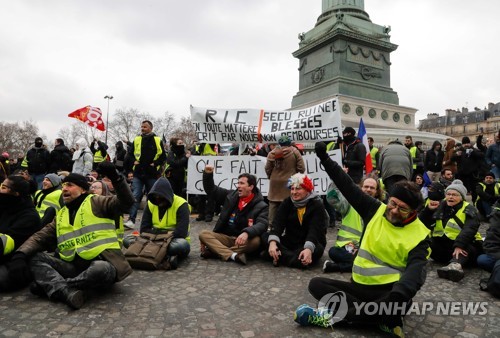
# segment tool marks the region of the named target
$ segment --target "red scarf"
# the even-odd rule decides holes
[[[238,208],[240,212],[254,197],[254,195],[252,192],[249,196],[245,197],[240,197],[238,204]]]

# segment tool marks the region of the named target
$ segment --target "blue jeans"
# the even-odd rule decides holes
[[[190,245],[188,241],[186,239],[182,238],[174,238],[170,243],[167,250],[167,254],[170,256],[176,256],[176,254],[179,258],[183,258],[187,257],[190,252]]]
[[[146,195],[150,191],[156,180],[155,178],[144,178],[134,177],[132,183],[132,190],[135,201],[129,212],[130,218],[134,223],[135,221],[141,200],[142,200],[144,187]]]
[[[495,175],[495,179],[500,179],[500,168],[496,166],[491,168],[491,172]]]
[[[478,266],[483,269],[487,271],[492,272],[494,266],[497,260],[497,259],[487,254],[482,254],[478,256],[477,261]]]

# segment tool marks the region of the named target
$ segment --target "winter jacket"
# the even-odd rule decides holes
[[[226,197],[218,220],[213,231],[218,233],[222,233],[229,236],[238,236],[244,232],[248,233],[249,239],[258,236],[267,231],[268,223],[268,206],[258,188],[254,188],[254,198],[240,211],[238,208],[239,196],[237,190],[230,190],[215,186],[213,179],[213,174],[204,173],[203,178],[203,183],[205,191],[212,196],[216,196],[220,199],[221,195]],[[235,217],[234,222],[234,226],[230,225],[230,217]],[[248,224],[248,219],[253,219],[253,225]]]
[[[41,229],[40,218],[30,198],[26,198],[5,194],[0,194],[0,234],[4,234],[10,236],[14,241],[14,250],[6,255],[4,255],[4,245],[3,241],[0,241],[0,264],[5,264],[10,258],[13,252],[17,249],[33,234]]]
[[[25,159],[22,163],[21,167],[27,168],[30,175],[37,174],[44,174],[48,172],[50,167],[50,154],[48,150],[42,147],[38,148],[34,147],[27,151]]]
[[[73,157],[74,161],[72,171],[72,173],[76,173],[85,176],[89,175],[92,169],[93,165],[93,157],[92,153],[88,147],[86,147],[79,153],[79,157],[77,152],[76,151]]]
[[[399,140],[388,143],[390,144],[384,146],[381,152],[379,162],[379,168],[381,175],[382,180],[385,180],[390,177],[397,175],[405,177],[408,181],[412,175],[412,160],[410,152]]]
[[[366,156],[366,148],[358,137],[353,142],[348,144],[344,143],[344,152],[343,165],[348,168],[348,175],[352,178],[355,183],[359,183],[363,176],[363,169],[365,164]]]
[[[441,145],[442,144],[438,141],[434,141],[433,145],[432,145],[431,149],[428,150],[425,155],[424,168],[426,171],[437,172],[441,172],[443,163],[444,156],[444,152],[440,148],[436,153],[435,149],[437,145]]]
[[[113,165],[114,163],[116,167],[119,172],[124,172],[125,157],[127,152],[124,148],[122,141],[118,141],[115,145],[115,156],[113,160]]]
[[[455,140],[453,139],[447,139],[446,142],[444,153],[442,169],[450,169],[454,175],[456,173],[457,169],[456,161],[452,160],[453,156],[454,156]]]
[[[176,216],[176,223],[175,230],[173,233],[173,238],[185,238],[189,236],[189,219],[190,211],[187,201],[177,209]],[[162,177],[156,181],[148,195],[148,200],[154,200],[150,197],[156,196],[160,196],[164,198],[172,205],[174,198],[174,193],[170,184],[166,178]],[[140,229],[141,232],[154,232],[151,210],[146,206],[142,217]],[[159,218],[162,219],[167,209],[160,208],[159,214]]]
[[[59,171],[66,171],[71,172],[73,166],[72,155],[68,147],[63,144],[58,144],[53,149],[50,154],[50,162],[51,160],[49,172],[53,173],[57,173]]]
[[[370,220],[374,217],[382,203],[378,200],[362,192],[360,188],[356,185],[342,169],[339,165],[330,158],[327,158],[321,162],[327,173],[351,205],[359,214],[365,224],[369,227]],[[392,284],[391,294],[394,293],[400,295],[401,299],[407,301],[414,297],[416,293],[425,282],[426,274],[425,269],[427,262],[428,251],[430,247],[430,239],[425,239],[412,249],[408,254],[406,267],[399,280]],[[386,238],[387,242],[390,242],[390,238]]]
[[[458,165],[457,175],[462,176],[479,176],[479,170],[483,161],[484,163],[484,153],[474,148],[470,148],[466,149],[462,147],[460,149],[461,153],[459,156],[456,152],[452,159],[452,160],[456,161]]]
[[[134,202],[134,198],[125,179],[122,177],[116,182],[113,183],[117,196],[102,196],[94,195],[91,199],[91,206],[93,214],[98,217],[114,219],[124,213],[127,213]],[[46,250],[57,250],[57,216],[53,221],[31,237],[17,250],[30,257],[38,252]],[[116,279],[118,281],[123,280],[133,271],[120,249],[106,249],[95,259],[101,259],[109,262],[115,267],[117,272]],[[80,204],[85,199],[86,195],[82,195],[83,198],[78,198]],[[81,205],[71,206],[78,208]],[[63,209],[69,207],[65,206]]]
[[[496,204],[493,209],[492,217],[490,219],[490,225],[486,232],[486,236],[483,245],[484,254],[485,253],[497,259],[500,259],[500,205]]]
[[[490,168],[493,165],[500,168],[500,141],[498,141],[494,144],[491,144],[487,149],[485,157],[486,162]]]
[[[468,205],[464,211],[466,219],[462,228],[453,245],[454,248],[458,247],[462,249],[466,249],[473,243],[480,224],[477,209],[472,205]],[[463,207],[463,201],[452,207],[448,206],[445,200],[440,202],[439,207],[435,210],[431,210],[427,207],[421,210],[419,214],[420,219],[429,229],[433,229],[435,226],[436,220],[441,220],[444,228],[448,221],[452,217]]]
[[[265,167],[266,174],[269,179],[269,184],[268,201],[280,202],[291,195],[287,186],[288,179],[293,175],[297,173],[304,173],[305,169],[305,165],[302,157],[299,151],[295,147],[291,146],[280,147],[276,146],[268,155]]]
[[[172,187],[177,195],[181,195],[183,190],[186,186],[186,179],[187,173],[188,159],[185,154],[183,146],[180,148],[176,148],[180,146],[173,146],[173,150],[168,152],[166,160],[167,165],[166,168],[166,175],[171,183]]]
[[[160,140],[160,144],[161,152],[157,158],[155,159],[158,152],[158,149],[156,144],[155,137],[158,137],[153,133],[145,135],[141,135],[135,138],[133,147],[132,152],[135,152],[135,143],[138,142],[139,138],[142,138],[141,143],[141,147],[139,157],[138,164],[134,166],[134,177],[151,178],[155,178],[155,179],[159,177],[159,169],[165,162],[166,158],[163,141]],[[135,157],[134,160],[138,157],[134,154]],[[152,162],[155,165],[151,166]]]
[[[291,250],[295,250],[301,248],[305,248],[306,243],[312,243],[314,248],[319,245],[324,248],[326,245],[326,231],[328,224],[323,202],[320,197],[311,198],[306,205],[302,225],[299,221],[297,210],[289,196],[281,204],[274,218],[270,232],[269,240],[277,240],[287,248]]]

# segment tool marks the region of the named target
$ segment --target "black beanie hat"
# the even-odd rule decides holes
[[[421,194],[419,191],[418,195],[415,194],[407,188],[397,184],[392,187],[392,188],[390,192],[390,196],[398,199],[407,204],[411,209],[416,210],[422,205],[423,201],[423,199]]]
[[[464,144],[468,144],[472,142],[470,140],[469,137],[465,136],[462,138],[462,142],[460,143]]]
[[[74,173],[70,173],[67,177],[64,178],[63,183],[71,182],[72,183],[82,188],[86,191],[88,191],[90,187],[88,182],[86,178],[82,175]]]

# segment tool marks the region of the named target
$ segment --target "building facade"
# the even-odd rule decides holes
[[[475,108],[472,112],[465,108],[458,110],[448,109],[442,117],[435,113],[428,114],[426,119],[420,121],[418,129],[421,131],[443,134],[461,140],[463,136],[468,136],[473,143],[478,135],[483,135],[483,139],[487,139],[494,140],[499,131],[500,123],[500,103],[495,104],[489,103],[487,108],[483,109]]]

